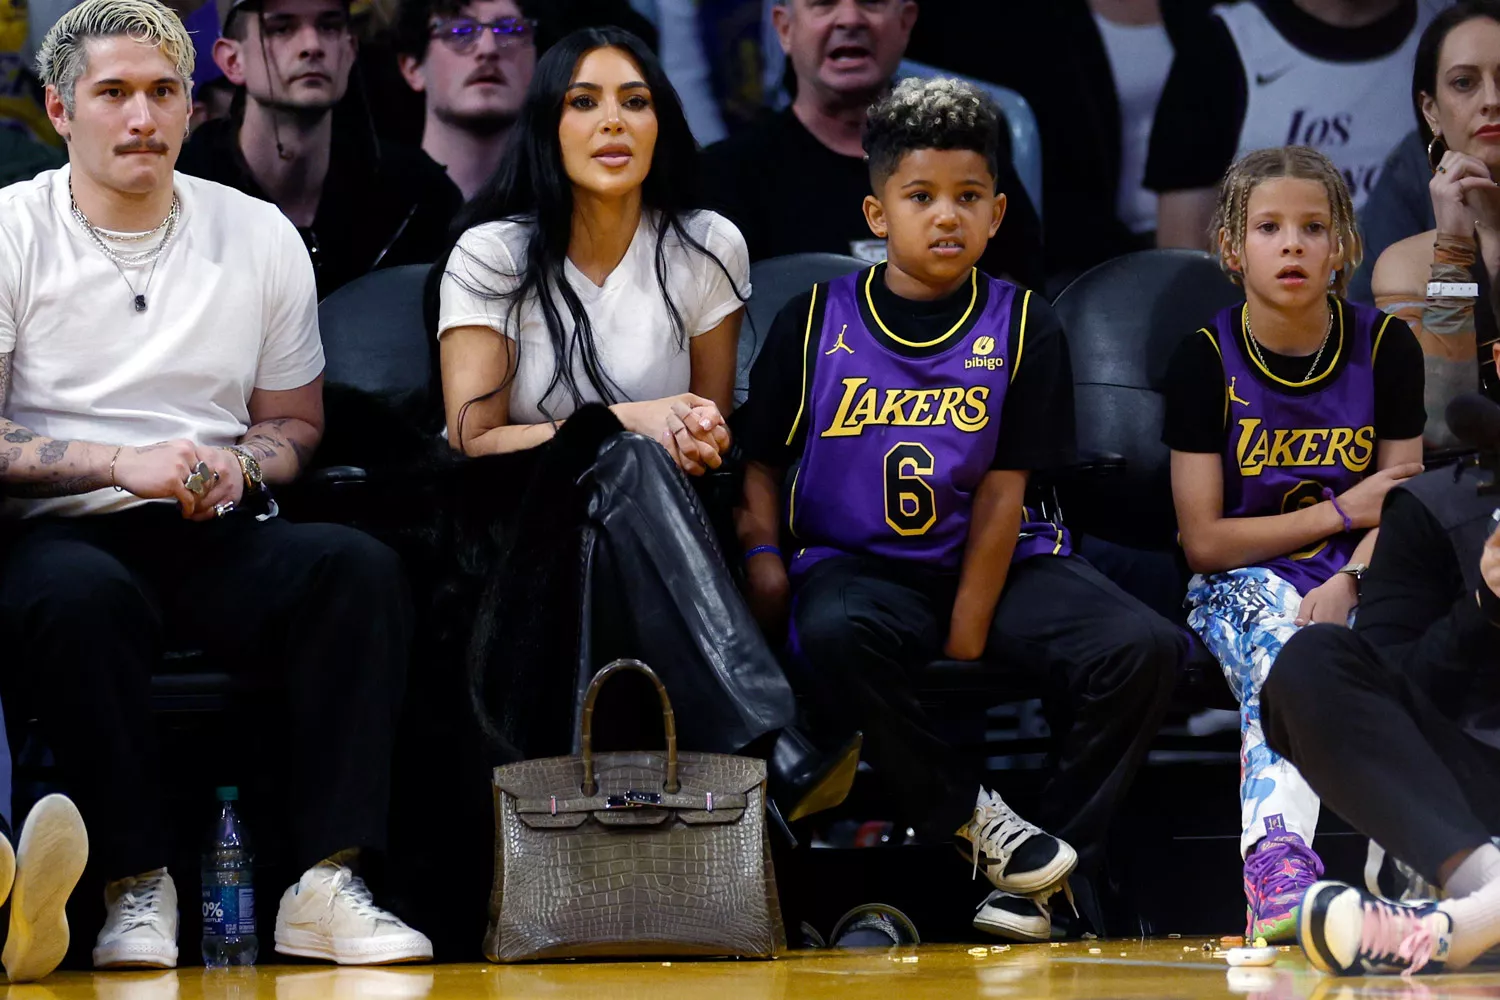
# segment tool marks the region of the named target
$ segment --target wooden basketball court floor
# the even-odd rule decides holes
[[[1186,937],[1166,940],[1088,941],[1048,945],[934,945],[899,951],[802,951],[772,962],[570,963],[503,967],[478,964],[362,969],[304,965],[222,970],[185,969],[169,973],[59,973],[40,983],[9,987],[2,1000],[418,1000],[531,1000],[854,1000],[859,997],[883,1000],[1024,1000],[1035,997],[1088,1000],[1144,998],[1248,998],[1252,1000],[1441,1000],[1445,998],[1500,998],[1500,971],[1405,978],[1330,979],[1310,968],[1297,948],[1284,950],[1273,968],[1231,969],[1215,952],[1218,942]]]

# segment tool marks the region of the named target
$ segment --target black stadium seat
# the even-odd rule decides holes
[[[1058,296],[1055,307],[1068,338],[1074,378],[1079,453],[1087,460],[1118,459],[1106,476],[1076,475],[1059,482],[1060,500],[1068,526],[1080,537],[1093,536],[1120,547],[1150,574],[1171,577],[1161,582],[1179,606],[1184,587],[1170,479],[1170,451],[1161,441],[1164,406],[1163,387],[1167,365],[1178,342],[1210,321],[1217,311],[1244,298],[1207,252],[1174,249],[1141,251],[1102,263],[1079,277]],[[1179,702],[1195,707],[1236,707],[1217,664],[1195,636],[1178,693]],[[1144,593],[1135,594],[1149,604],[1156,604]]]
[[[777,314],[794,297],[809,290],[815,285],[869,267],[868,262],[852,257],[828,253],[805,253],[772,258],[753,263],[750,273],[752,295],[747,305],[747,322],[742,326],[738,350],[735,405],[743,404],[748,394],[749,373]]]
[[[1059,488],[1068,523],[1073,530],[1137,549],[1160,550],[1176,547],[1176,524],[1171,493],[1169,451],[1160,439],[1164,412],[1163,384],[1167,365],[1177,342],[1211,320],[1217,311],[1244,298],[1208,253],[1177,249],[1140,251],[1102,263],[1079,277],[1059,295],[1054,305],[1069,342],[1074,378],[1079,451],[1083,457],[1119,456],[1124,467],[1104,483],[1080,476]]]
[[[374,396],[403,412],[419,414],[426,408],[431,387],[431,350],[422,305],[423,288],[430,269],[425,265],[405,265],[371,272],[334,291],[320,303],[318,313],[326,361],[325,378],[329,385],[356,389]]]

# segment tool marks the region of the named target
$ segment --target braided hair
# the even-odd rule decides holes
[[[1363,259],[1363,244],[1358,231],[1352,199],[1343,175],[1325,155],[1307,146],[1289,146],[1252,151],[1231,166],[1219,186],[1217,204],[1210,231],[1217,241],[1220,266],[1236,284],[1243,285],[1243,275],[1229,266],[1229,256],[1243,256],[1246,234],[1248,201],[1252,191],[1263,181],[1282,178],[1309,180],[1323,185],[1331,208],[1333,234],[1343,254],[1342,264],[1334,276],[1333,287],[1338,296],[1344,295],[1351,276]]]

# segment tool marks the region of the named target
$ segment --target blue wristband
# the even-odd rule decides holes
[[[745,553],[745,557],[746,563],[755,556],[765,553],[771,553],[777,556],[778,560],[782,558],[782,553],[778,546],[772,545],[759,545],[752,548]]]

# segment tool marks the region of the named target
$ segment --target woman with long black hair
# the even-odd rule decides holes
[[[721,467],[731,439],[725,420],[733,399],[738,331],[750,289],[745,241],[723,217],[695,208],[697,152],[677,97],[650,49],[628,32],[609,28],[580,30],[558,42],[538,63],[511,145],[494,178],[469,206],[453,253],[435,267],[442,394],[449,445],[470,458],[451,495],[456,508],[483,511],[499,550],[477,606],[466,648],[471,693],[490,741],[509,759],[564,751],[574,707],[576,663],[591,671],[615,655],[633,655],[651,664],[671,692],[685,746],[719,752],[740,751],[770,757],[772,790],[790,819],[836,802],[846,793],[857,761],[858,738],[833,755],[822,755],[789,726],[796,711],[791,688],[734,585],[699,493],[677,471],[697,476]],[[579,536],[588,549],[580,582]]]
[[[560,423],[586,402],[604,402],[627,429],[661,441],[685,472],[717,468],[730,440],[724,420],[732,401],[738,333],[749,288],[746,244],[735,226],[714,213],[696,210],[697,153],[680,102],[648,49],[630,33],[608,28],[575,32],[552,49],[537,67],[511,146],[493,179],[468,207],[461,236],[442,276],[438,330],[447,431],[451,445],[469,456],[517,451],[550,440]]]

